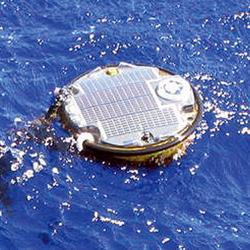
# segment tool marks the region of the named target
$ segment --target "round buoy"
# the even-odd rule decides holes
[[[106,157],[126,160],[136,162],[143,162],[169,159],[179,152],[184,152],[201,116],[201,103],[197,92],[188,81],[181,77],[165,70],[156,67],[140,65],[141,66],[124,63],[120,63],[119,65],[115,66],[100,67],[90,72],[83,74],[62,89],[64,97],[61,103],[59,115],[64,126],[75,138],[77,142],[77,147],[81,153],[90,152],[101,157]]]

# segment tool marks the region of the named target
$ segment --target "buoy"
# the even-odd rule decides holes
[[[64,128],[68,130],[76,140],[79,153],[83,154],[87,152],[101,158],[120,159],[127,161],[139,163],[146,162],[162,162],[167,161],[177,154],[183,153],[190,142],[193,134],[201,116],[201,104],[199,96],[194,87],[185,79],[168,71],[154,66],[136,65],[125,63],[120,63],[119,65],[113,66],[99,67],[78,77],[59,91],[57,91],[57,98],[60,100],[60,107],[58,113]],[[58,98],[58,95],[62,95],[62,98]]]

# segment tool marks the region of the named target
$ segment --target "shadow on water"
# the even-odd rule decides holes
[[[8,193],[9,185],[10,185],[6,178],[10,173],[11,171],[11,162],[15,159],[12,154],[10,150],[9,150],[1,156],[0,161],[0,201],[9,211],[9,209],[11,206],[12,202],[10,198]]]

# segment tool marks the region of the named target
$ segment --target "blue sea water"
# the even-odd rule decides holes
[[[0,159],[0,249],[212,249],[250,249],[250,142],[249,137],[250,81],[250,1],[214,0],[188,1],[158,1],[134,0],[122,1],[38,0],[34,1],[12,0],[1,0],[0,5],[0,146],[10,149],[19,162],[11,165],[6,156]],[[38,117],[47,110],[53,101],[54,88],[63,86],[80,74],[97,66],[121,62],[152,64],[174,71],[191,81],[201,94],[204,106],[204,115],[196,134],[196,139],[183,158],[176,160],[167,167],[132,169],[128,167],[112,167],[87,160],[63,151],[50,149],[30,141],[17,147],[10,131]],[[57,130],[63,134],[59,126]]]

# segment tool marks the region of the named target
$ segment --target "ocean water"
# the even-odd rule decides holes
[[[140,0],[116,1],[38,0],[34,1],[14,0],[1,0],[0,5],[0,158],[0,249],[195,249],[250,249],[250,127],[249,122],[250,100],[250,48],[250,1],[221,1],[217,0],[185,1],[152,1]],[[204,106],[204,115],[196,134],[196,140],[189,148],[186,155],[165,167],[132,169],[128,167],[117,167],[89,161],[59,149],[52,149],[40,144],[30,141],[17,145],[11,131],[21,127],[43,114],[53,102],[54,88],[63,86],[80,74],[97,66],[121,62],[152,64],[165,68],[186,77],[200,91]],[[67,136],[56,123],[58,133]]]

